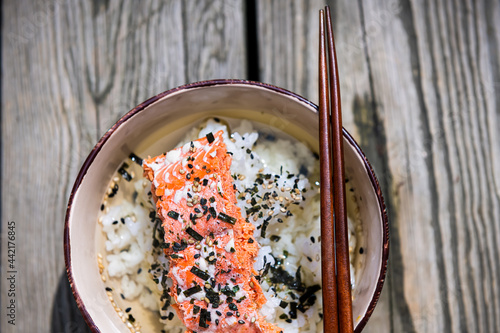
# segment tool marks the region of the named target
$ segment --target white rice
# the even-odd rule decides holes
[[[322,332],[322,299],[320,290],[315,292],[316,301],[301,310],[290,311],[293,303],[302,294],[283,283],[272,281],[272,272],[280,267],[293,278],[300,269],[301,282],[307,287],[321,284],[319,184],[309,181],[317,175],[319,164],[310,149],[300,142],[281,139],[261,140],[250,122],[244,121],[228,135],[226,126],[210,119],[201,131],[195,128],[187,134],[183,143],[205,136],[210,132],[225,131],[225,141],[228,151],[232,153],[231,171],[237,191],[238,203],[243,216],[256,226],[254,237],[261,246],[254,267],[259,273],[269,272],[260,279],[267,302],[260,311],[267,321],[275,323],[286,332]],[[172,308],[162,309],[165,302],[161,297],[163,290],[171,282],[163,280],[162,269],[168,269],[168,261],[164,258],[162,250],[152,246],[155,216],[150,196],[150,184],[142,178],[142,168],[129,161],[127,172],[139,175],[129,182],[115,176],[110,188],[119,183],[120,189],[112,198],[107,197],[101,220],[106,239],[106,250],[107,270],[110,278],[120,280],[122,298],[129,300],[139,300],[143,307],[160,314],[166,332],[183,332],[182,325]],[[349,241],[353,263],[353,251],[356,247],[356,238],[353,224],[349,219]],[[351,281],[354,288],[354,268],[351,264]],[[252,211],[252,207],[260,207],[257,214]],[[271,200],[259,200],[267,195]],[[152,272],[155,282],[148,271]]]

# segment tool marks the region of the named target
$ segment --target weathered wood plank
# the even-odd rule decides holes
[[[497,23],[500,16],[500,5],[492,1],[448,1],[436,3],[431,1],[361,1],[348,3],[330,2],[333,11],[346,127],[352,132],[371,160],[382,183],[390,214],[391,230],[390,270],[383,298],[366,330],[372,332],[417,332],[466,331],[489,332],[497,330],[500,316],[499,217],[499,150],[498,146],[500,79],[500,30]],[[317,12],[323,4],[305,2],[259,1],[259,9],[261,80],[286,87],[316,101],[317,69],[307,71],[294,63],[300,59],[316,56],[317,37],[308,35],[317,31]],[[307,29],[291,29],[296,26],[304,27],[304,17],[311,17]]]
[[[7,221],[16,221],[16,299],[17,305],[16,326],[9,325],[2,316],[0,331],[5,332],[51,332],[50,324],[51,310],[59,277],[64,270],[62,247],[63,224],[67,200],[74,179],[83,160],[97,140],[117,119],[136,104],[159,92],[187,82],[212,78],[245,77],[245,50],[243,8],[243,1],[216,1],[208,3],[195,1],[86,1],[49,0],[36,2],[26,1],[3,1],[2,6],[2,176],[2,246],[5,242]],[[6,256],[2,256],[2,281],[6,280]],[[2,304],[8,304],[7,289],[2,287]],[[60,331],[70,329],[75,322],[69,322]]]

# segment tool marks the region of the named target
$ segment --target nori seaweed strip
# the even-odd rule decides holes
[[[235,293],[232,289],[227,286],[224,286],[220,291],[220,292],[229,297],[235,297],[236,294]]]
[[[210,302],[213,308],[218,308],[220,303],[220,299],[219,294],[211,289],[206,289],[206,297]]]
[[[217,213],[214,207],[210,207],[208,210],[212,217],[216,218],[217,217]]]
[[[172,210],[168,212],[167,215],[172,218],[176,220],[178,219],[179,215],[180,214],[176,212]]]
[[[212,132],[211,132],[207,134],[206,137],[207,139],[209,144],[211,144],[215,140],[214,136]]]
[[[250,208],[246,209],[246,214],[248,215],[258,212],[261,207],[260,205],[255,205],[257,206],[254,206]]]
[[[288,306],[288,302],[282,301],[284,300],[281,300],[279,306],[284,309]]]
[[[195,266],[193,266],[190,271],[195,275],[202,279],[202,280],[207,281],[209,278],[210,277],[209,274],[203,271],[197,267]]]
[[[139,157],[133,153],[132,152],[129,156],[129,157],[132,161],[136,163],[140,166],[142,166],[143,159]]]
[[[271,216],[269,216],[269,217],[265,219],[262,225],[261,233],[261,237],[264,238],[266,237],[266,231],[271,219]]]
[[[202,308],[201,310],[199,322],[199,326],[203,328],[208,328],[209,326],[207,323],[207,321],[211,321],[210,314],[205,308]]]
[[[195,305],[193,307],[193,313],[195,316],[198,312],[199,314],[199,312],[201,308],[199,307],[201,306]]]
[[[221,212],[220,212],[217,217],[219,219],[224,222],[230,223],[230,224],[234,225],[236,223],[237,219],[231,216],[225,214]]]
[[[187,227],[185,231],[192,237],[196,240],[199,241],[203,240],[203,236],[200,235],[200,234],[190,227]]]
[[[190,288],[184,291],[183,294],[187,297],[189,297],[201,291],[203,291],[202,290],[201,286],[197,285],[195,286]]]
[[[300,303],[304,303],[308,298],[321,289],[321,286],[319,285],[315,285],[307,287],[303,295],[301,297],[300,295],[299,301]]]
[[[132,178],[130,174],[126,171],[126,168],[128,168],[128,164],[124,163],[123,163],[121,167],[118,170],[118,171],[125,180],[128,181],[132,180]]]
[[[291,319],[297,319],[297,305],[299,305],[295,302],[291,302],[290,305],[290,309],[289,314]]]

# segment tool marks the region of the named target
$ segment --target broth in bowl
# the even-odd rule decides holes
[[[245,120],[215,118],[202,123],[190,130],[177,146],[194,145],[193,141],[208,134],[223,131],[228,153],[232,157],[231,170],[237,203],[246,222],[254,225],[253,239],[259,244],[259,252],[253,264],[257,278],[266,300],[259,310],[259,315],[287,332],[316,332],[322,330],[320,216],[319,187],[318,176],[319,162],[315,153],[303,143],[279,130],[266,128]],[[172,305],[172,282],[168,275],[170,266],[168,257],[165,253],[164,228],[155,210],[150,183],[142,174],[142,159],[133,153],[120,167],[111,181],[101,207],[101,213],[98,219],[105,237],[105,253],[97,255],[107,294],[113,298],[117,314],[131,327],[140,331],[141,315],[150,310],[158,319],[157,331],[183,332],[185,328]],[[351,285],[355,288],[355,273],[358,269],[363,252],[361,226],[356,199],[347,179],[349,236],[351,266]],[[200,206],[194,209],[201,219],[209,219],[217,213],[211,213],[209,198],[199,197],[196,193],[180,193],[178,200],[186,199],[189,206]],[[208,303],[201,305],[212,310],[211,321],[226,319],[228,315],[217,305]],[[199,254],[196,266],[207,272],[207,263],[199,260],[210,257],[211,247]],[[206,247],[205,243],[187,237],[192,246],[200,245]],[[201,291],[193,297],[197,300],[204,299],[207,295]],[[223,288],[214,284],[215,289],[226,299]],[[233,124],[232,131],[228,130],[228,124]]]

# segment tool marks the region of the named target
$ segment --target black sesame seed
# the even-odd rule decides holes
[[[111,293],[112,289],[113,288],[108,287],[105,288],[106,291],[110,291]]]
[[[362,254],[364,253],[364,248],[362,247],[359,248],[359,253]]]
[[[245,324],[245,321],[241,320],[239,320],[238,323],[241,324]]]
[[[278,242],[281,238],[281,237],[276,235],[272,235],[270,238],[271,241]]]
[[[131,307],[129,307],[125,309],[126,314],[127,313],[131,311]]]

